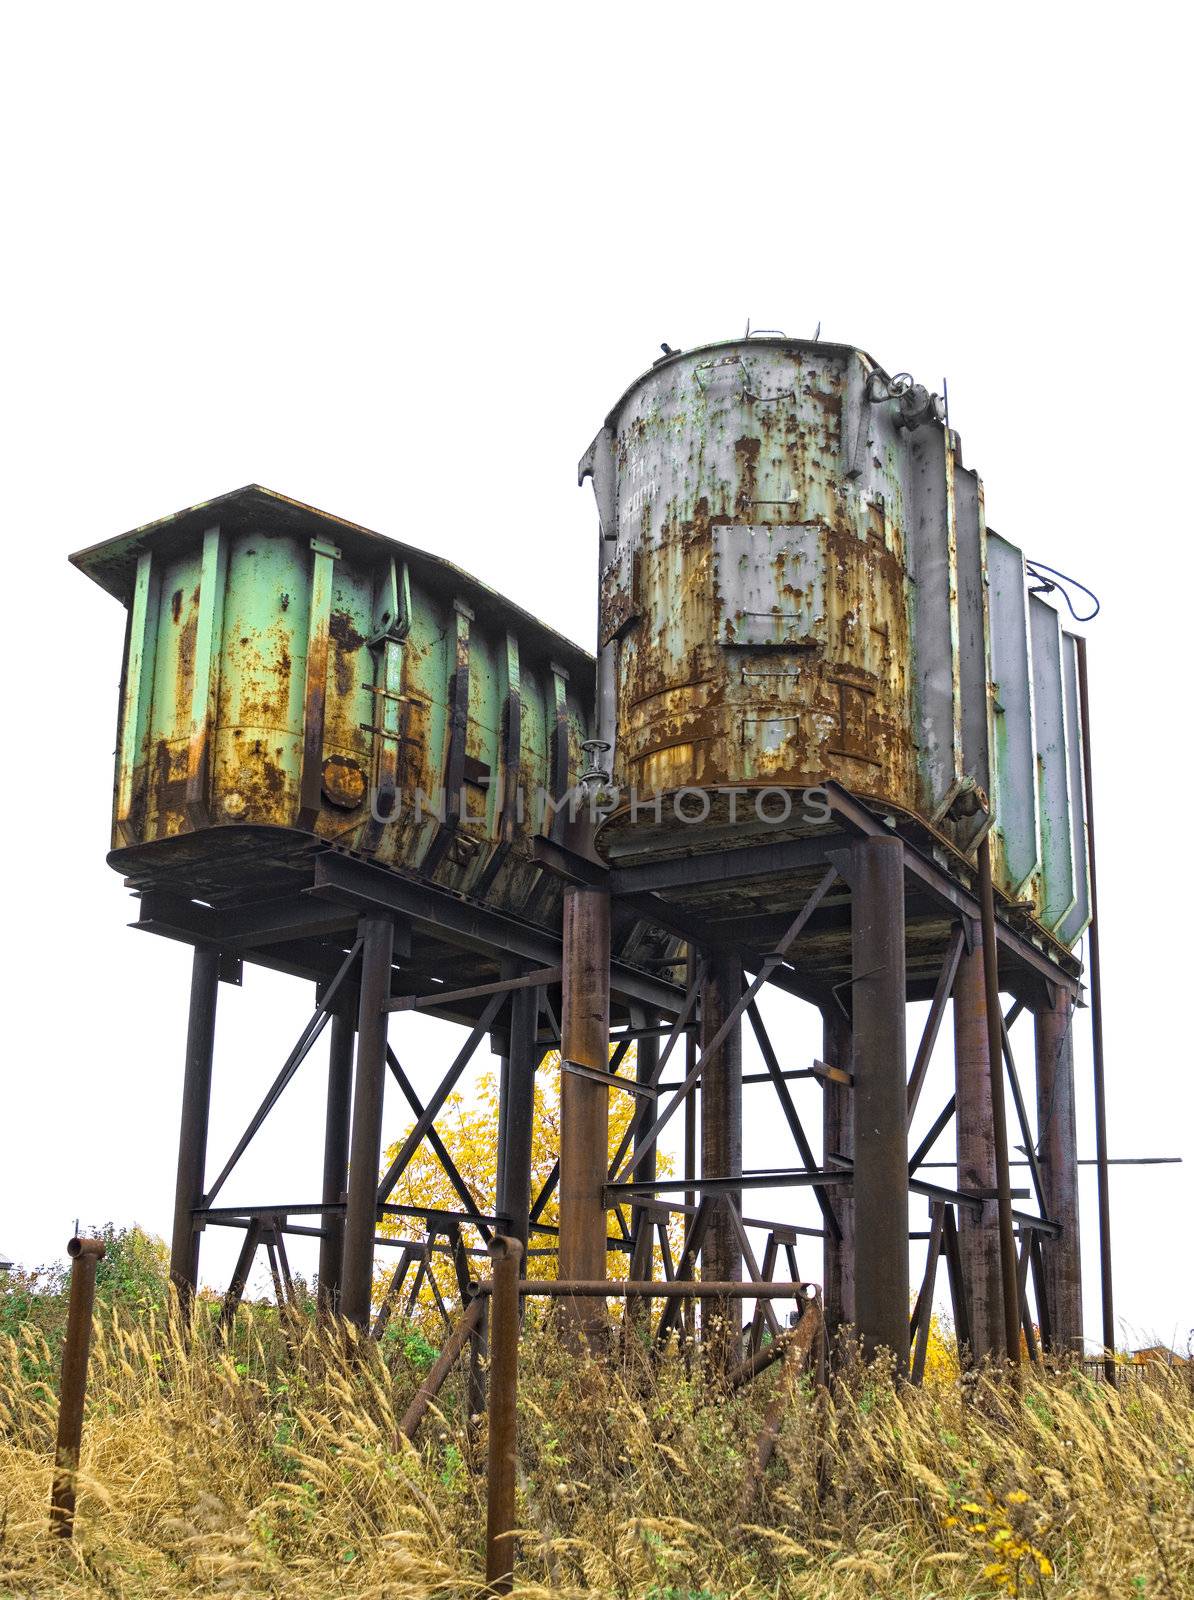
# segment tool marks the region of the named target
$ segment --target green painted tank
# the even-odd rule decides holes
[[[449,562],[252,485],[80,552],[71,561],[129,608],[116,761],[111,862],[139,887],[170,888],[213,899],[236,894],[249,878],[269,878],[269,865],[332,843],[533,920],[552,916],[558,889],[530,859],[532,836],[551,829],[546,796],[565,792],[579,776],[593,697],[594,658]]]

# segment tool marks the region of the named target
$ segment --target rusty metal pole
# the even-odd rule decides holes
[[[537,1042],[540,996],[539,988],[514,989],[511,1000],[510,1033],[504,1088],[505,1113],[503,1123],[497,1190],[498,1214],[508,1219],[509,1232],[519,1240],[525,1253],[529,1242],[533,1140],[535,1078],[539,1055]]]
[[[604,1192],[608,1162],[608,1096],[611,1091],[592,1079],[567,1070],[568,1063],[608,1072],[610,925],[610,897],[604,890],[569,888],[564,895],[561,1042],[562,1073],[561,1088],[559,1273],[562,1280],[595,1279],[605,1276],[607,1224]],[[564,1316],[573,1331],[596,1340],[607,1325],[603,1306],[565,1302]]]
[[[1005,1343],[993,1117],[991,1091],[992,1084],[982,924],[969,924],[968,947],[963,949],[955,979],[952,998],[955,1066],[955,1125],[959,1189],[985,1192],[980,1211],[967,1206],[959,1207],[958,1242],[964,1292],[968,1308],[970,1357],[976,1364],[1002,1353]]]
[[[984,835],[978,850],[990,1086],[998,1213],[1005,1347],[1008,1361],[1016,1369],[1020,1364],[1020,1300],[1011,1191],[1004,1084],[1002,1021],[998,969],[998,954],[989,835]]]
[[[831,1351],[840,1329],[855,1323],[854,1266],[854,1199],[844,1186],[834,1191],[834,1209],[842,1232],[840,1241],[827,1226],[824,1232],[824,1314],[827,1337]],[[850,1086],[830,1081],[823,1084],[823,1125],[825,1166],[831,1165],[830,1156],[837,1155],[852,1161],[854,1156],[852,1094]],[[831,1000],[822,1008],[823,1060],[849,1073],[853,1073],[853,1042],[850,1023],[836,1000]]]
[[[1049,1217],[1061,1225],[1061,1237],[1043,1242],[1043,1286],[1052,1351],[1058,1355],[1081,1356],[1084,1351],[1078,1181],[1078,1163],[1073,1064],[1073,1035],[1074,999],[1060,988],[1053,988],[1049,1003],[1035,1011],[1037,1121],[1044,1196]]]
[[[326,1110],[322,1198],[324,1206],[339,1205],[344,1201],[348,1169],[355,1029],[351,1016],[337,1011],[332,1018]],[[320,1308],[330,1314],[338,1313],[342,1288],[344,1221],[343,1213],[326,1213],[322,1216],[318,1268],[318,1288]]]
[[[707,956],[700,1006],[702,1064],[700,1116],[702,1177],[726,1177],[742,1173],[742,1062],[740,1021],[734,1025],[712,1055],[706,1056],[705,1045],[718,1034],[743,992],[742,963],[731,955],[720,953]],[[718,1281],[739,1282],[742,1276],[742,1256],[738,1230],[729,1212],[731,1207],[741,1215],[743,1197],[740,1190],[723,1192],[714,1203],[701,1254],[702,1277]],[[737,1308],[720,1299],[704,1298],[700,1304],[702,1339],[708,1342],[716,1365],[725,1368],[736,1363],[741,1356]]]
[[[50,1532],[67,1540],[73,1536],[76,1490],[75,1478],[80,1457],[88,1361],[91,1340],[97,1265],[106,1252],[103,1240],[72,1238],[66,1248],[72,1259],[72,1268],[67,1330],[62,1359],[58,1424],[50,1515]]]
[[[849,868],[852,908],[854,1083],[852,1098],[854,1146],[855,1302],[856,1322],[864,1356],[870,1360],[882,1346],[893,1353],[899,1370],[907,1372],[909,1357],[909,1190],[907,1138],[906,977],[904,910],[904,845],[895,836],[864,839],[851,846]]]
[[[347,1205],[344,1230],[341,1314],[363,1329],[369,1324],[372,1295],[372,1273],[380,1162],[388,1016],[381,1005],[389,998],[394,928],[389,918],[367,915],[360,918],[359,931],[363,942],[358,1023],[357,1065],[350,1147]]]
[[[519,1276],[523,1252],[520,1240],[498,1234],[488,1248],[493,1261],[492,1288],[489,1305],[490,1355],[489,1386],[486,1566],[488,1592],[495,1595],[508,1594],[513,1586],[517,1429],[517,1379],[519,1327]]]
[[[1089,956],[1096,1151],[1098,1194],[1102,1329],[1105,1378],[1114,1387],[1116,1383],[1114,1352],[1115,1330],[1111,1246],[1109,1176],[1099,918],[1097,885],[1087,652],[1085,637],[1076,637],[1079,686],[1085,810],[1090,883],[1090,922],[1087,935]]]
[[[198,1282],[200,1237],[194,1213],[203,1203],[220,958],[217,950],[196,947],[193,954],[170,1269],[184,1317],[189,1311]]]

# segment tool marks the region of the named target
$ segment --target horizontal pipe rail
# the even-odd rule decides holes
[[[737,1299],[814,1299],[819,1291],[811,1282],[676,1280],[612,1280],[521,1280],[518,1286],[520,1296],[545,1297],[620,1298],[626,1296],[660,1299],[714,1297]],[[492,1284],[488,1279],[469,1284],[470,1296],[491,1294]]]

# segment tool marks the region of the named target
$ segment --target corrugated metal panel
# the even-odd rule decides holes
[[[1036,898],[1040,868],[1035,741],[1023,552],[988,529],[987,560],[989,583],[990,643],[993,725],[993,837],[1000,874],[1011,893]]]
[[[921,785],[921,806],[930,817],[939,818],[952,800],[963,772],[959,647],[957,557],[952,455],[944,430],[922,427],[909,440],[909,562],[915,589],[912,610],[915,698],[915,736]]]
[[[982,486],[976,474],[955,463],[955,499],[958,588],[959,676],[964,776],[973,780],[988,798],[991,791],[991,711],[986,538]],[[976,817],[976,826],[981,826],[981,817]]]
[[[1056,929],[1057,937],[1068,946],[1073,946],[1088,926],[1091,914],[1089,861],[1085,807],[1084,764],[1078,682],[1077,649],[1075,635],[1062,630],[1062,661],[1068,766],[1075,889],[1074,903]]]
[[[1069,771],[1060,621],[1057,612],[1037,595],[1029,595],[1029,607],[1033,678],[1034,722],[1042,866],[1042,888],[1036,916],[1051,932],[1065,919],[1075,904],[1075,878],[1070,804],[1071,792]]]

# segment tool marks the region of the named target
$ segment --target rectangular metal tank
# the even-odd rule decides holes
[[[576,781],[591,715],[594,658],[450,563],[253,485],[81,552],[71,561],[129,608],[115,774],[111,863],[138,884],[228,895],[251,865],[331,842],[517,914],[553,916],[558,890],[530,860],[530,839],[552,819],[537,803],[542,794],[559,795]]]

